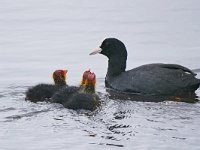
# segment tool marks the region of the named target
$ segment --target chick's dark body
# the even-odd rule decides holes
[[[28,89],[26,93],[26,100],[29,100],[33,102],[45,101],[49,101],[49,100],[53,95],[55,93],[61,89],[63,88],[63,86],[59,86],[50,84],[39,84],[35,86]]]

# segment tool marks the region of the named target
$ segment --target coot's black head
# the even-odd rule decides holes
[[[127,53],[125,45],[119,40],[115,38],[108,38],[104,40],[99,48],[95,51],[89,54],[92,55],[99,53],[104,55],[108,57],[109,58],[110,58],[117,55],[118,56],[125,57],[125,58],[127,57]]]

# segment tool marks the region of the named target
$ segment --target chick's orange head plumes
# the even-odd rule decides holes
[[[63,70],[63,74],[66,81],[66,79],[68,70]]]
[[[84,91],[87,93],[95,93],[96,79],[96,75],[93,73],[89,73],[87,77],[86,81],[84,85]]]
[[[91,73],[90,70],[90,69],[84,72],[82,78],[81,85],[82,87],[85,83],[87,79],[89,74]]]
[[[53,77],[55,84],[58,84],[62,82],[65,82],[67,74],[68,71],[66,70],[56,70],[55,72],[54,70]]]

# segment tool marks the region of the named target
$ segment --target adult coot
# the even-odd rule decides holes
[[[155,95],[187,95],[193,94],[200,84],[200,80],[194,77],[196,74],[189,69],[180,65],[174,64],[164,64],[160,63],[143,65],[128,71],[125,71],[126,67],[127,53],[125,45],[119,40],[115,38],[107,38],[101,44],[100,48],[89,54],[92,55],[99,53],[104,55],[108,57],[108,67],[107,74],[105,80],[106,86],[116,90],[124,92],[128,92],[140,94]]]
[[[86,71],[85,73],[84,71],[82,82],[84,78],[85,80],[85,81],[80,83],[84,83],[85,84],[81,84],[80,87],[71,86],[64,89],[63,89],[55,94],[52,98],[52,102],[60,103],[64,105],[63,106],[67,108],[76,110],[79,109],[83,109],[92,111],[96,109],[100,104],[98,95],[95,94],[96,77],[95,74],[90,72],[91,71]]]
[[[51,84],[39,84],[33,87],[29,88],[26,92],[26,98],[24,99],[34,102],[49,100],[49,98],[51,98],[55,92],[56,92],[62,88],[67,86],[66,81],[67,70],[57,70],[53,73],[53,77],[55,85]]]

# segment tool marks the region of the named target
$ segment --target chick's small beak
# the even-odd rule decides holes
[[[64,79],[66,79],[67,74],[68,70],[63,70],[64,72]]]
[[[68,70],[63,70],[65,75],[67,74]]]
[[[88,55],[94,55],[100,53],[101,53],[102,49],[100,48],[95,49],[93,52],[92,52]]]

